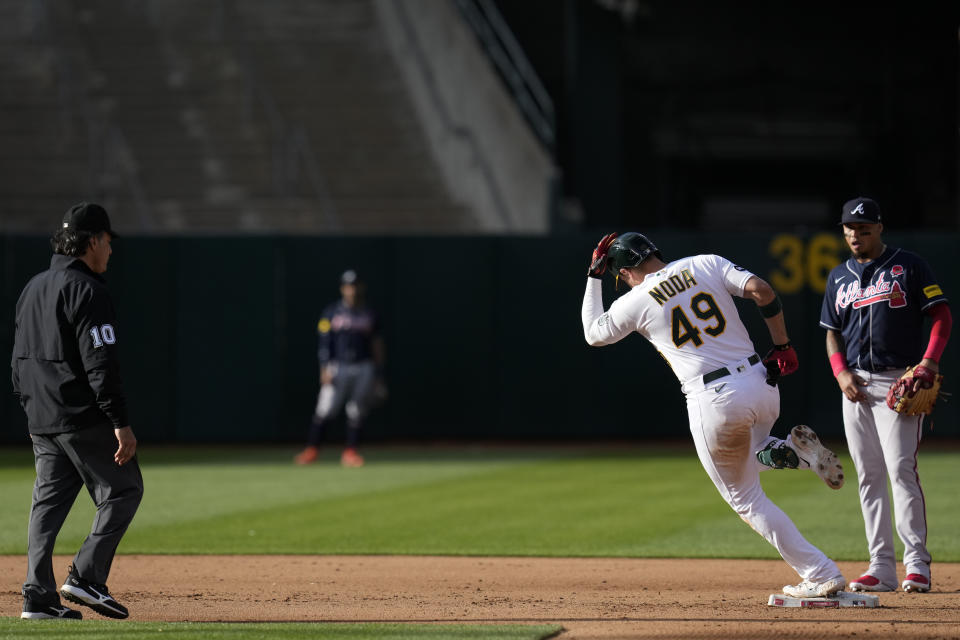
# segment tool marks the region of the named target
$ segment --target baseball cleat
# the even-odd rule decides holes
[[[886,592],[895,591],[896,587],[885,584],[875,577],[869,574],[866,574],[849,583],[850,591],[871,592]]]
[[[341,464],[345,467],[362,467],[364,464],[364,460],[362,456],[356,452],[356,450],[352,448],[346,448],[341,457]]]
[[[317,460],[319,451],[317,447],[312,445],[307,447],[300,453],[294,457],[294,462],[299,465],[304,465],[309,464]]]
[[[41,605],[33,603],[25,599],[21,616],[22,619],[65,619],[78,620],[82,619],[82,612],[59,605]]]
[[[72,568],[60,591],[61,596],[72,602],[89,607],[100,614],[110,618],[123,619],[127,618],[129,614],[128,609],[111,597],[106,586],[102,584],[92,583],[76,575]]]
[[[783,587],[783,593],[790,596],[798,598],[823,597],[829,597],[843,590],[846,585],[846,581],[842,576],[838,576],[823,582],[817,583],[804,580],[799,585],[787,585]]]
[[[842,466],[834,453],[822,445],[814,431],[806,425],[797,425],[791,431],[792,448],[801,459],[806,462],[813,471],[832,489],[840,489],[844,483],[844,476]]]
[[[774,469],[796,469],[799,464],[799,459],[795,451],[783,441],[771,441],[765,448],[760,451],[756,452],[757,459],[761,464]]]
[[[930,592],[931,584],[929,579],[921,574],[911,573],[906,576],[902,584],[902,588],[904,592]]]

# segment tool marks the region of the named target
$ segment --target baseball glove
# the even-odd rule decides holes
[[[940,392],[943,376],[934,372],[926,367],[918,365],[907,369],[904,374],[891,385],[886,398],[887,405],[893,410],[904,415],[922,415],[929,414],[933,409]]]

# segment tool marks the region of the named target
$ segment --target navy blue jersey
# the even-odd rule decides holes
[[[888,247],[877,259],[861,264],[852,257],[832,270],[829,275],[821,312],[820,326],[841,332],[846,346],[845,356],[849,366],[868,371],[881,371],[915,365],[921,360],[926,344],[922,330],[925,311],[931,306],[947,301],[929,265],[916,254],[897,248]]]
[[[341,300],[325,308],[317,325],[319,341],[318,355],[321,365],[331,361],[351,363],[373,359],[372,343],[379,330],[377,319],[373,311],[365,307],[349,307]]]

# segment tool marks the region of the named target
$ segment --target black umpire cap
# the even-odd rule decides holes
[[[842,218],[840,224],[855,223],[879,223],[881,220],[881,211],[879,206],[874,200],[864,197],[859,197],[848,201],[843,205],[842,212]]]
[[[94,203],[80,202],[69,209],[64,216],[62,222],[62,228],[97,234],[104,231],[108,232],[113,238],[117,238],[118,234],[112,230],[108,214],[102,206]]]

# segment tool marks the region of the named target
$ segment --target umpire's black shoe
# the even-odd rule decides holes
[[[124,619],[129,615],[128,609],[116,601],[109,593],[106,585],[93,583],[77,576],[72,568],[60,591],[62,597],[72,602],[89,607],[100,614],[111,618]]]
[[[21,618],[24,619],[69,619],[78,620],[82,619],[82,613],[79,611],[62,606],[58,603],[54,605],[40,605],[25,598]]]

